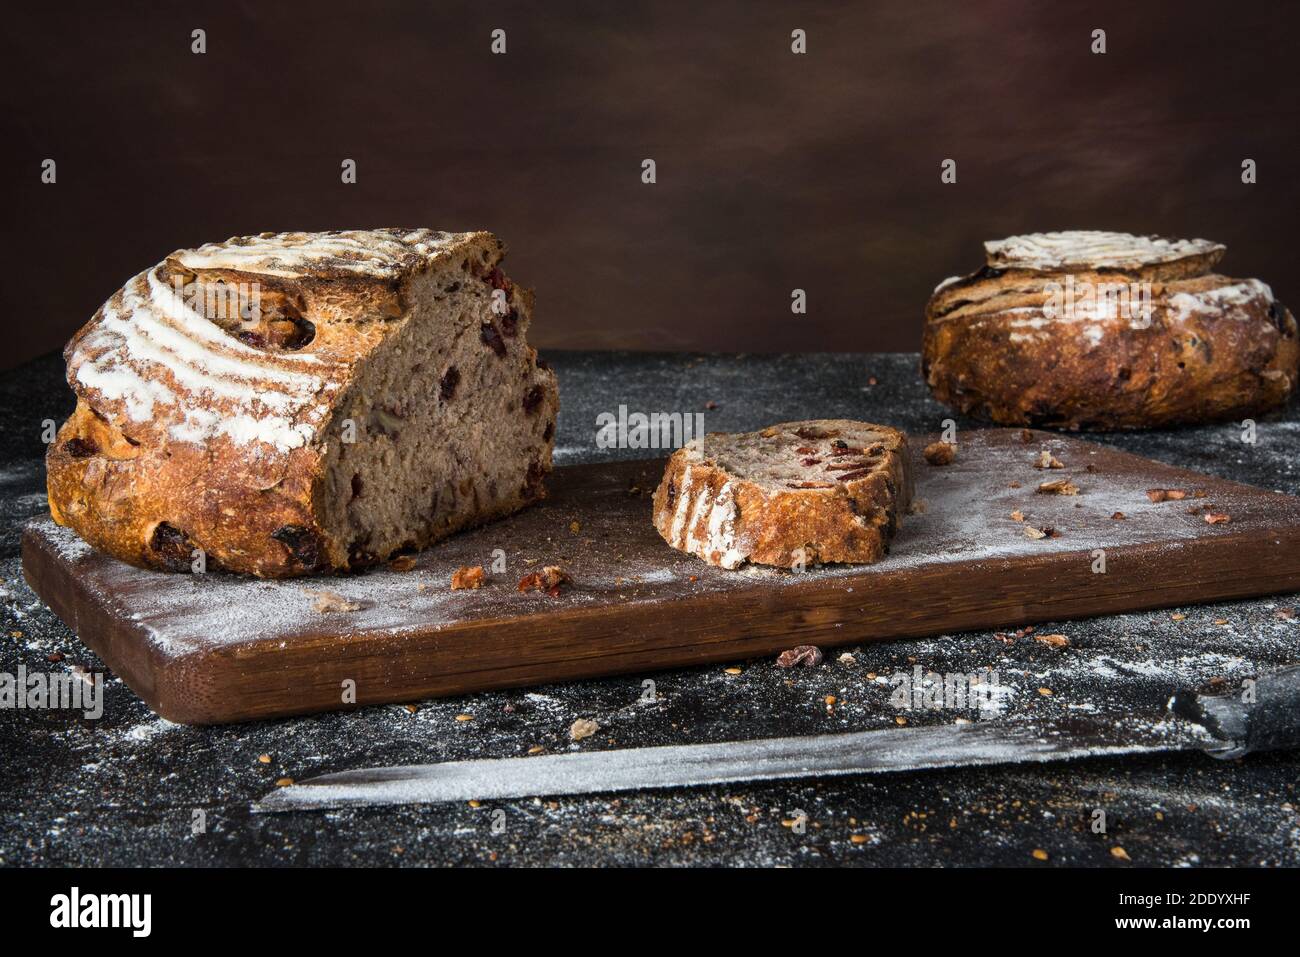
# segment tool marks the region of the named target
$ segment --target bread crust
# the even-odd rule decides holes
[[[911,464],[905,434],[892,428],[847,420],[815,420],[777,424],[759,432],[736,435],[713,433],[674,452],[654,496],[653,523],[667,543],[718,567],[735,568],[747,562],[788,568],[819,563],[873,563],[884,556],[912,496]],[[829,487],[808,488],[774,487],[773,483],[751,480],[728,469],[708,448],[734,440],[778,439],[784,434],[800,431],[817,437],[802,439],[821,456],[831,451],[829,443],[850,429],[876,433],[879,451],[868,474],[845,481],[817,482]],[[809,468],[809,478],[826,479],[820,464]]]
[[[48,500],[55,522],[71,527],[90,544],[133,565],[175,571],[191,571],[195,548],[203,550],[206,567],[269,577],[293,576],[372,563],[387,556],[350,554],[350,544],[325,528],[327,484],[323,479],[330,443],[337,442],[348,398],[366,359],[403,328],[409,317],[412,283],[426,271],[461,259],[480,277],[490,274],[504,254],[504,245],[488,232],[444,233],[418,228],[321,233],[263,234],[178,252],[127,282],[70,341],[64,353],[78,405],[47,452]],[[288,310],[312,338],[299,349],[268,349],[262,332],[231,334],[199,315],[185,312],[168,290],[197,275],[206,286],[256,284],[267,298]],[[474,515],[446,527],[419,533],[406,544],[420,548],[463,527],[503,516],[546,495],[543,481],[551,466],[553,431],[527,482]],[[553,373],[535,365],[536,353],[521,344],[510,348],[525,355],[540,390],[534,411],[553,422],[559,398]],[[520,308],[531,308],[531,293],[518,289]]]
[[[1296,388],[1300,355],[1295,319],[1262,281],[1233,279],[1207,272],[1222,253],[1222,247],[1196,239],[1157,261],[1091,268],[1065,256],[1055,263],[1043,256],[1014,259],[1000,246],[990,249],[989,264],[977,272],[940,284],[926,305],[921,370],[935,397],[964,413],[1008,425],[1032,425],[1078,430],[1135,429],[1207,422],[1258,415],[1284,403]],[[1063,287],[1129,289],[1147,296],[1141,313],[1097,304],[1064,316],[1059,309]],[[1027,261],[1041,268],[1023,268]]]

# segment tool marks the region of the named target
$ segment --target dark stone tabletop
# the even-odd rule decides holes
[[[521,755],[537,745],[550,752],[894,727],[900,713],[889,705],[886,676],[917,664],[940,673],[994,667],[1013,692],[1001,706],[1008,713],[1156,714],[1172,691],[1249,677],[1300,660],[1300,623],[1293,616],[1296,594],[1042,625],[1037,630],[1068,635],[1069,648],[988,632],[834,649],[816,669],[781,670],[769,659],[655,674],[656,701],[643,703],[641,675],[252,724],[197,729],[155,717],[118,679],[109,676],[100,720],[63,710],[0,710],[0,865],[736,864],[994,865],[1300,865],[1300,753],[1262,754],[1224,763],[1196,753],[599,796],[253,816],[249,805],[283,779],[376,765]],[[735,430],[806,417],[851,417],[933,432],[950,413],[927,396],[913,355],[708,356],[561,352],[548,356],[560,375],[563,406],[557,442],[557,465],[646,453],[596,448],[596,416],[608,410],[704,412],[709,430]],[[18,542],[24,521],[45,511],[42,426],[72,408],[58,356],[9,372],[0,384],[0,672],[104,668],[36,598],[22,579]],[[1259,422],[1256,443],[1243,443],[1239,424],[1097,437],[1098,441],[1167,462],[1294,494],[1300,492],[1300,416],[1295,406]],[[577,718],[597,719],[602,730],[579,744],[570,743],[568,729]],[[910,712],[913,725],[951,722],[953,713]],[[1096,809],[1106,811],[1106,834],[1090,828]]]

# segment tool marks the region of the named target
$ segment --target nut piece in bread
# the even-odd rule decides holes
[[[653,522],[667,544],[717,566],[733,570],[746,562],[790,568],[817,563],[871,563],[883,557],[912,496],[911,466],[905,434],[892,428],[849,420],[813,420],[778,424],[753,433],[710,433],[685,445],[671,456],[654,497]]]
[[[205,567],[276,578],[374,564],[403,549],[423,547],[466,527],[502,517],[545,496],[543,480],[550,471],[558,395],[555,377],[525,341],[534,296],[502,275],[503,244],[487,232],[451,233],[422,229],[378,229],[316,233],[267,233],[179,251],[127,282],[72,339],[64,353],[78,405],[47,453],[49,503],[54,518],[97,547],[137,566],[190,571],[201,552]]]
[[[1294,392],[1300,373],[1300,342],[1294,317],[1261,281],[1231,279],[1211,272],[1226,248],[1205,240],[1171,240],[1117,233],[1077,231],[1019,236],[986,244],[986,266],[968,276],[951,278],[938,286],[926,307],[921,370],[936,397],[962,412],[1008,425],[1030,425],[1089,430],[1148,428],[1257,415],[1281,404]]]

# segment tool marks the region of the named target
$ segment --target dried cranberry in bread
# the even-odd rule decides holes
[[[1087,429],[1143,428],[1212,421],[1260,414],[1285,402],[1297,385],[1300,348],[1295,319],[1262,281],[1230,279],[1210,272],[1226,248],[1204,240],[1171,240],[1117,233],[1076,231],[1019,236],[986,244],[986,265],[976,273],[940,283],[927,305],[921,369],[936,397],[964,412],[1005,424]]]
[[[672,547],[693,554],[712,565],[733,569],[747,562],[785,567],[822,562],[870,563],[882,558],[913,495],[906,436],[895,429],[848,420],[811,420],[779,424],[756,432],[736,434],[710,433],[687,444],[672,455],[654,497],[653,522],[661,535]]]
[[[205,553],[207,566],[272,578],[379,562],[399,549],[425,546],[465,527],[501,517],[544,497],[543,479],[550,470],[558,396],[555,378],[525,341],[534,297],[500,273],[504,245],[487,232],[450,233],[421,229],[380,229],[319,233],[262,234],[177,252],[130,280],[74,337],[64,352],[78,405],[47,454],[49,503],[54,518],[99,548],[135,565],[189,571],[197,548]]]

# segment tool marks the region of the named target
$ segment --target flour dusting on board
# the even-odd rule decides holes
[[[941,468],[916,463],[917,497],[927,504],[922,513],[905,516],[891,554],[873,566],[823,566],[800,573],[748,566],[736,572],[713,567],[665,546],[652,527],[649,490],[658,478],[656,463],[623,462],[587,468],[580,494],[566,485],[564,471],[556,473],[550,500],[505,521],[458,536],[420,554],[413,570],[401,572],[384,567],[361,574],[309,580],[267,581],[217,574],[187,576],[135,569],[93,552],[70,531],[38,519],[39,540],[74,567],[80,580],[159,648],[177,653],[271,639],[287,645],[306,636],[336,630],[342,640],[370,634],[398,637],[464,623],[556,611],[678,600],[739,589],[793,589],[812,581],[838,581],[865,603],[888,601],[887,575],[960,562],[982,565],[1050,554],[1077,553],[1081,562],[1092,562],[1094,549],[1106,549],[1112,568],[1126,574],[1124,561],[1178,562],[1180,550],[1193,540],[1300,522],[1300,501],[1115,454],[1090,443],[1038,433],[1023,443],[1011,429],[963,432],[954,464]],[[519,578],[546,565],[561,565],[573,582],[558,597],[518,591]],[[477,590],[450,590],[451,573],[462,564],[489,568],[487,586]],[[1147,493],[1155,474],[1163,484],[1184,486],[1185,500],[1153,502]],[[317,593],[325,588],[356,609],[326,615],[317,608]],[[1078,494],[1039,494],[1038,485],[1049,479],[1069,480]],[[1033,464],[1045,449],[1063,465],[1061,469],[1039,470]],[[505,550],[507,571],[492,573],[493,551]],[[1204,520],[1207,509],[1231,516],[1231,522],[1211,525]],[[1131,546],[1145,546],[1141,553],[1123,551]],[[846,629],[845,642],[859,637]]]

